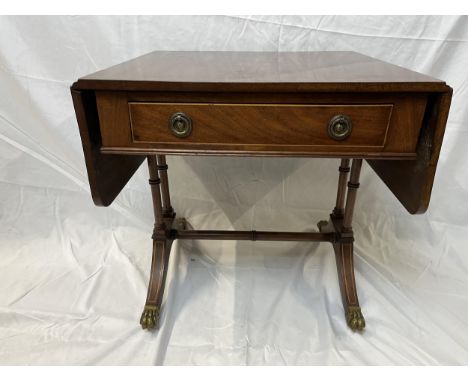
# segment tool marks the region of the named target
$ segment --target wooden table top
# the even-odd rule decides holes
[[[253,91],[257,92],[282,91],[438,91],[446,90],[445,82],[419,73],[354,52],[336,52],[332,51],[314,52],[233,52],[203,51],[191,52],[156,51],[81,78],[73,85],[73,89],[118,90],[137,91],[141,90],[162,91]]]
[[[388,115],[384,105],[392,105],[390,132],[384,138],[384,148],[357,152],[353,149],[336,151],[337,144],[329,146],[329,152],[312,148],[303,155],[366,158],[371,166],[410,213],[423,213],[428,206],[452,95],[452,89],[443,81],[354,52],[184,52],[156,51],[81,78],[71,86],[71,91],[80,130],[93,199],[97,205],[110,205],[147,155],[158,153],[178,154],[176,143],[165,143],[153,136],[156,132],[168,135],[167,118],[153,129],[156,114],[170,103],[175,104],[229,104],[237,114],[230,115],[229,121],[241,127],[267,120],[269,126],[276,127],[278,139],[284,131],[286,140],[306,130],[291,129],[285,122],[283,129],[277,121],[288,121],[281,106],[287,104],[295,110],[297,118],[308,125],[319,122],[326,127],[318,118],[323,112],[307,113],[299,106],[328,104],[329,110],[357,105],[363,113],[357,113],[355,131],[360,143],[370,145],[364,129],[376,126],[375,118],[362,108],[368,104],[378,104],[380,118]],[[233,130],[221,129],[226,135],[218,142],[213,135],[216,129],[202,129],[206,141],[196,141],[196,134],[186,141],[194,140],[191,154],[209,154],[264,155],[271,147],[266,144],[271,137],[261,133],[237,134],[242,142],[236,146],[234,152],[227,145]],[[200,107],[191,111],[198,126],[213,126],[214,109],[207,112]],[[286,147],[280,150],[275,148],[270,155],[292,155],[297,147]],[[387,160],[385,151],[393,142],[399,154]],[[241,114],[236,108],[237,103],[249,105]],[[131,126],[130,111],[134,112],[136,126]],[[411,131],[415,131],[412,141],[404,138]],[[270,106],[268,113],[260,113],[262,106]],[[143,134],[153,134],[149,137],[134,135],[135,131]],[[401,150],[409,141],[412,149]],[[253,151],[251,144],[254,139],[257,145]],[[199,149],[204,143],[210,149]],[[399,152],[412,154],[408,158]],[[419,117],[413,118],[418,109]],[[145,102],[154,106],[144,106]]]

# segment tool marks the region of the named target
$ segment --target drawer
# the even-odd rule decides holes
[[[132,141],[136,143],[156,143],[179,144],[185,142],[193,144],[288,145],[327,146],[364,146],[380,148],[384,147],[392,111],[393,105],[389,104],[367,105],[285,105],[251,104],[155,103],[129,102],[129,113]]]
[[[427,94],[257,94],[253,93],[231,94],[140,93],[134,94],[124,92],[98,91],[96,97],[101,139],[101,151],[105,153],[125,153],[148,154],[156,152],[174,154],[267,155],[337,157],[343,156],[406,159],[416,157],[416,148],[427,101]]]

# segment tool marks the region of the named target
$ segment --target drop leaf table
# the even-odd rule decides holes
[[[333,245],[346,321],[352,330],[362,330],[366,324],[359,305],[353,267],[353,241],[352,220],[362,162],[364,158],[410,214],[424,213],[428,206],[452,96],[452,89],[443,81],[353,52],[175,52],[157,51],[81,78],[71,86],[71,91],[82,142],[92,196],[96,205],[109,206],[143,161],[147,158],[155,218],[152,261],[147,298],[140,322],[143,328],[152,329],[158,327],[171,244],[175,239],[236,240],[323,241]],[[334,158],[340,159],[336,204],[328,220],[318,222],[318,232],[293,232],[189,230],[183,218],[176,219],[170,200],[166,155],[208,155]]]

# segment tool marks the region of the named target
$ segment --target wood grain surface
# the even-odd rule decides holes
[[[103,155],[100,150],[101,144],[101,138],[95,96],[94,92],[88,91],[84,91],[72,90],[72,97],[80,132],[91,192],[94,203],[100,206],[106,206],[110,205],[136,171],[145,158],[145,156],[111,155]]]
[[[96,204],[108,206],[120,191],[147,154],[300,156],[312,157],[366,158],[375,171],[410,213],[423,213],[428,206],[453,91],[445,82],[404,68],[353,52],[160,52],[150,53],[79,79],[71,86],[93,198]],[[162,126],[166,114],[145,107],[133,109],[131,117],[129,105],[138,103],[231,104],[228,114],[226,108],[204,105],[196,111],[187,109],[194,118],[194,134],[183,142],[174,141]],[[315,128],[329,118],[323,105],[365,107],[362,114],[353,115],[357,127],[345,143],[324,144],[327,139]],[[378,110],[376,105],[393,105],[383,146],[375,146],[381,137],[380,119],[385,113],[374,115],[369,110]],[[305,110],[310,110],[309,104],[323,110],[312,118]],[[286,117],[286,113],[306,122],[295,124]],[[300,105],[292,114],[291,104]],[[254,104],[267,106],[255,109]],[[313,129],[304,129],[310,123]],[[220,118],[224,122],[215,125]]]
[[[378,95],[366,94],[356,97],[351,93],[344,93],[337,97],[332,94],[289,94],[277,95],[261,94],[253,98],[243,92],[229,95],[191,93],[191,99],[198,102],[187,102],[187,94],[176,93],[171,95],[149,92],[142,94],[126,92],[96,91],[101,131],[103,152],[148,154],[156,152],[171,154],[185,153],[215,155],[290,155],[335,157],[342,155],[352,155],[363,158],[380,156],[395,159],[406,159],[416,156],[416,147],[427,98],[425,93],[413,93],[409,96],[384,93]],[[336,141],[328,136],[327,126],[331,118],[339,114],[348,115],[354,124],[351,134],[345,141]],[[174,137],[168,126],[169,118],[176,112],[183,112],[191,117],[193,124],[192,134],[185,138]],[[262,103],[254,103],[255,98]]]
[[[333,146],[346,147],[352,146],[356,147],[365,146],[380,148],[384,145],[393,105],[284,105],[254,104],[195,104],[129,103],[130,120],[133,142],[186,144],[191,143],[240,144],[289,145]],[[352,120],[352,129],[349,137],[341,141],[334,140],[328,134],[328,125],[333,116],[346,115]],[[193,130],[189,137],[180,138],[172,134],[167,124],[171,116],[181,111],[192,119]]]
[[[256,92],[267,91],[271,92],[302,91],[351,91],[355,92],[368,91],[443,91],[445,85],[443,81],[354,52],[180,52],[156,51],[87,76],[80,79],[74,86],[80,89],[174,91],[239,91]]]

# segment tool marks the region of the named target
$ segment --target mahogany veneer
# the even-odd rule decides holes
[[[154,52],[79,79],[71,88],[72,95],[81,135],[93,200],[98,205],[108,206],[112,202],[146,157],[148,161],[155,216],[153,258],[147,300],[141,320],[143,328],[157,328],[158,324],[171,245],[174,239],[207,239],[323,241],[333,243],[347,324],[354,330],[362,330],[365,324],[357,297],[353,266],[353,235],[351,224],[362,162],[364,158],[410,213],[423,213],[428,206],[453,90],[442,81],[353,52]],[[186,229],[184,219],[176,221],[170,199],[165,154],[190,155],[289,156],[341,158],[336,205],[328,222],[319,222],[319,232],[200,231]]]

